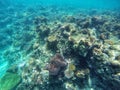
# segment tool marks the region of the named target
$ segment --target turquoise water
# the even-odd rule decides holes
[[[53,48],[56,43],[52,44],[53,46],[46,41],[50,38],[48,37],[52,35],[54,36],[54,31],[56,33],[58,29],[58,35],[59,33],[59,27],[63,28],[66,23],[72,25],[70,26],[76,29],[75,30],[90,29],[94,29],[91,31],[97,33],[93,35],[98,41],[99,42],[99,38],[103,45],[105,41],[104,39],[102,42],[101,37],[104,38],[107,40],[119,41],[120,37],[119,33],[120,27],[120,12],[119,14],[120,8],[120,0],[0,0],[0,78],[1,78],[5,76],[7,72],[15,72],[23,78],[22,73],[26,72],[24,71],[27,66],[27,64],[30,60],[31,57],[35,59],[35,63],[38,60],[41,64],[41,65],[42,70],[47,63],[48,63],[52,55],[53,57],[55,53],[59,52],[64,58],[68,59],[68,58],[72,59],[80,57],[81,58],[88,58],[86,57],[85,57],[80,54],[79,55],[75,53],[76,57],[72,57],[72,54],[66,53],[69,52],[81,52],[85,54],[84,50],[74,50],[75,47],[66,50],[71,45],[66,44],[72,36],[70,37],[66,40],[66,39],[63,34],[63,40],[67,41],[63,43],[62,44],[61,39],[56,40],[61,43],[57,45],[57,49]],[[68,89],[65,89],[66,90],[104,90],[107,88],[98,83],[94,89],[90,87],[92,87],[90,77],[88,81],[88,86],[86,84],[84,89],[80,89],[81,85],[79,88],[73,84],[77,82],[77,81],[70,82],[76,89],[72,89],[74,88],[70,86],[66,84],[65,84]],[[88,25],[86,29],[84,25],[83,27],[84,21],[85,21],[89,19],[92,20],[91,18],[95,16],[97,16],[99,21],[99,17],[103,19],[106,23],[105,25],[99,26],[98,24],[102,22],[102,21],[99,22],[92,25],[93,24]],[[89,67],[89,69],[91,69],[91,65],[84,66],[82,63],[81,66],[82,67],[78,67],[75,63],[77,63],[74,59],[73,61],[75,65],[77,69],[83,67],[82,66]],[[45,89],[40,87],[38,88],[36,84],[36,89],[28,89],[23,88],[26,90],[49,90],[49,89]],[[115,75],[118,75],[120,72],[118,67],[117,71],[115,71]],[[16,84],[11,90],[22,90],[20,89],[15,89],[17,88]],[[40,32],[36,30],[37,26],[40,28],[41,32]],[[118,49],[118,52],[115,52],[116,56],[120,54],[120,52]],[[2,86],[1,87],[0,85],[0,90],[8,90],[10,89],[1,88]],[[23,80],[25,79],[21,78],[21,82],[18,82],[20,86]],[[101,33],[105,34],[105,36],[101,36],[100,39],[99,37]],[[65,46],[65,47],[62,53],[61,48],[62,47],[63,47]],[[87,61],[83,62],[89,64],[89,61],[85,60]],[[50,89],[50,90],[59,90],[54,88]],[[65,82],[69,82],[71,79],[69,81],[65,80]],[[114,84],[113,88],[108,90],[113,90],[114,86]],[[101,86],[98,89],[97,86]],[[52,36],[53,40],[55,39]],[[92,76],[93,80],[95,79]],[[67,32],[70,36],[69,32]],[[107,38],[107,34],[109,38]],[[105,44],[106,46],[107,48],[107,44]],[[50,52],[48,48],[50,48]],[[48,68],[49,74],[50,72]],[[75,73],[77,70],[73,72]],[[119,79],[120,81],[120,77],[119,75]],[[81,33],[80,35],[77,36],[81,36]],[[112,76],[112,73],[108,73],[111,74]],[[60,35],[59,38],[61,38]],[[79,41],[78,38],[77,41]],[[89,85],[90,88],[88,88]],[[58,89],[62,90],[64,89]],[[46,46],[49,45],[48,47]]]
[[[31,0],[27,1],[23,0],[18,1],[20,0],[7,0],[5,1],[9,1],[5,3],[17,4],[15,3],[21,4],[22,3],[23,4],[32,5],[32,6],[41,4],[44,5],[51,5],[60,6],[58,5],[63,6],[71,6],[76,7],[80,8],[78,7],[83,8],[104,8],[102,9],[107,8],[111,9],[110,8],[112,9],[115,8],[119,8],[120,6],[119,5],[120,1],[118,0],[98,0],[100,1],[94,0],[83,0],[85,1],[78,0],[72,1],[74,0],[64,0],[66,1],[60,0],[55,0],[57,1],[53,0],[43,0],[45,1],[41,0],[34,0],[36,1]]]

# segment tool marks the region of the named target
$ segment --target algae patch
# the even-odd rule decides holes
[[[19,75],[14,73],[9,73],[7,72],[0,80],[0,90],[12,90],[12,89],[16,87],[14,86],[16,86],[20,83],[21,79]]]

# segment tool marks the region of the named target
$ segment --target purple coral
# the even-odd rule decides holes
[[[49,64],[46,65],[46,69],[48,70],[50,75],[58,75],[59,73],[60,72],[64,70],[67,65],[67,63],[63,57],[58,53],[56,54],[55,55],[52,59],[51,57],[51,59],[49,63]]]

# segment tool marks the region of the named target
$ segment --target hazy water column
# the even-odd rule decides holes
[[[120,0],[13,0],[13,2],[17,2],[20,3],[20,2],[24,4],[33,5],[41,4],[44,5],[53,5],[66,7],[67,6],[79,7],[84,8],[104,8],[102,9],[108,8],[106,9],[116,8],[120,7]]]

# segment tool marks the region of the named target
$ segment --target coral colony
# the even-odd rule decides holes
[[[13,65],[6,70],[6,74],[0,79],[0,90],[107,90],[105,89],[112,90],[118,90],[120,87],[120,16],[120,12],[114,11],[105,10],[101,11],[97,10],[91,10],[73,9],[71,14],[69,7],[63,8],[64,7],[44,6],[37,6],[33,8],[29,7],[22,6],[27,9],[23,10],[19,5],[17,8],[11,8],[9,13],[10,17],[6,16],[8,17],[0,16],[7,21],[1,21],[0,24],[5,24],[6,22],[10,22],[6,30],[13,34],[9,38],[14,41],[11,42],[12,48],[6,49],[3,53],[3,58],[9,60],[5,65]],[[4,27],[0,27],[0,28],[5,29]],[[17,9],[20,11],[15,11]],[[11,31],[8,29],[11,28]],[[14,23],[11,22],[14,21]]]
[[[49,64],[46,65],[46,69],[48,70],[50,75],[57,75],[61,72],[63,71],[63,68],[64,70],[67,65],[67,63],[59,53],[58,53],[50,60]]]

